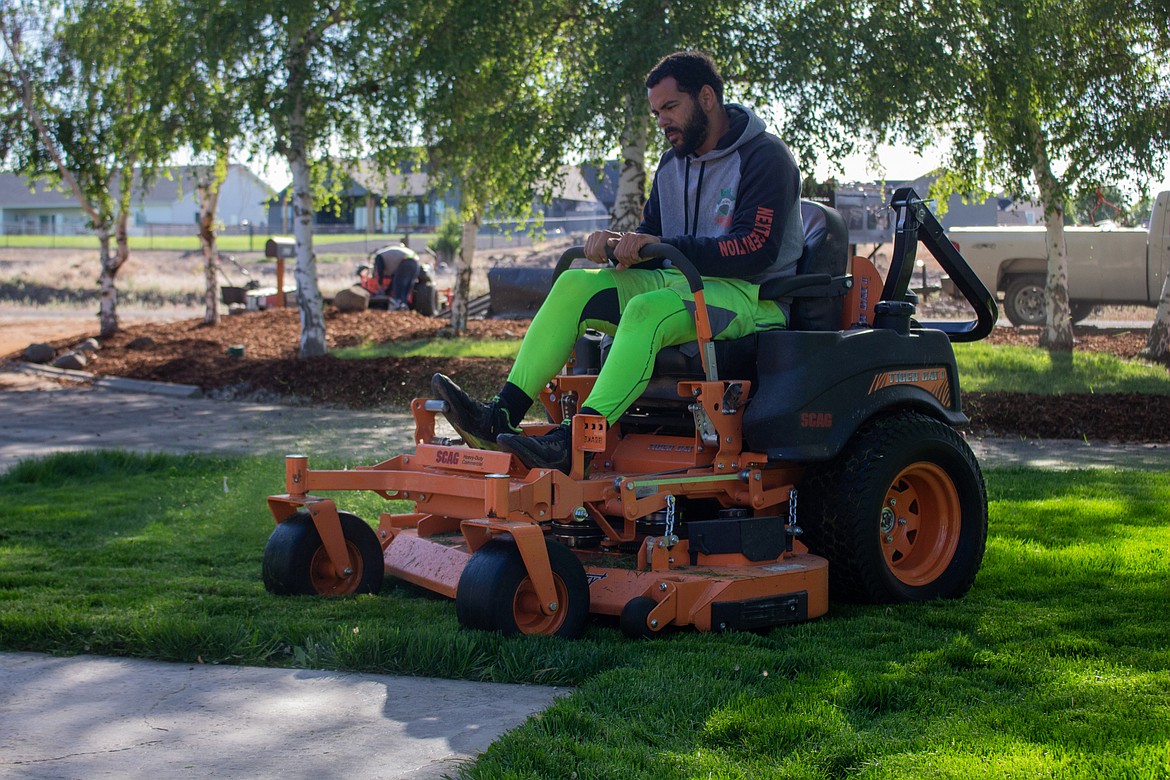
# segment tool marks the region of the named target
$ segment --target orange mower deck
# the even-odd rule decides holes
[[[506,453],[455,446],[435,436],[435,403],[417,399],[413,404],[417,451],[370,466],[345,471],[310,469],[307,456],[288,456],[286,463],[287,494],[269,497],[269,506],[278,524],[306,509],[322,542],[313,570],[317,593],[346,592],[361,575],[361,552],[345,536],[335,503],[315,493],[342,490],[371,490],[388,500],[413,501],[415,512],[381,515],[377,532],[386,573],[449,597],[458,598],[461,578],[473,555],[498,536],[514,541],[527,575],[512,597],[512,617],[519,632],[558,634],[567,619],[565,574],[555,571],[546,544],[546,535],[561,532],[571,539],[574,528],[598,528],[604,536],[592,551],[579,550],[588,585],[588,612],[623,617],[623,629],[649,635],[668,626],[693,626],[702,631],[764,627],[822,616],[828,609],[827,563],[792,538],[789,519],[778,515],[800,475],[800,469],[767,467],[767,457],[739,451],[738,425],[728,424],[715,449],[694,438],[631,435],[621,439],[606,428],[605,419],[579,415],[574,418],[574,467],[570,476],[555,470],[525,468]],[[715,500],[729,507],[749,505],[774,533],[744,552],[720,552],[702,540],[679,539],[668,526],[659,534],[641,532],[638,526],[653,515],[662,526],[670,503],[683,498]],[[700,397],[722,397],[725,383],[695,382],[680,389]],[[588,385],[594,377],[560,377],[569,386]],[[585,452],[593,453],[592,468],[585,478]]]

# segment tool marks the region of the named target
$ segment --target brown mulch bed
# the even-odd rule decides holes
[[[404,409],[414,397],[428,394],[430,376],[437,371],[451,375],[473,394],[490,397],[504,380],[511,363],[507,360],[476,358],[430,358],[341,360],[331,356],[302,360],[295,357],[301,328],[295,308],[225,316],[217,327],[203,326],[198,320],[132,327],[106,340],[89,370],[99,374],[197,385],[220,397],[276,397],[359,408]],[[1015,435],[1032,438],[1069,438],[1127,442],[1170,442],[1170,396],[1086,394],[1060,396],[1002,393],[964,395],[965,411],[972,420],[970,431],[982,435]],[[328,309],[326,320],[328,345],[334,347],[439,337],[447,322],[408,312],[341,313]],[[1108,330],[1077,328],[1077,350],[1107,352],[1127,359],[1136,357],[1144,347],[1147,333],[1142,330]],[[528,321],[478,320],[469,322],[470,335],[482,338],[517,338],[526,333]],[[1034,328],[995,328],[990,343],[1036,345],[1040,331]],[[130,343],[143,336],[154,341],[150,346],[131,348]],[[243,357],[228,355],[231,346],[243,346]],[[72,341],[53,343],[58,347],[70,347]]]

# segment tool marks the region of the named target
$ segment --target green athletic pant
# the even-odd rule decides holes
[[[589,328],[614,336],[613,345],[585,405],[613,422],[643,393],[651,377],[656,354],[662,347],[687,343],[697,338],[694,320],[694,300],[683,274],[676,270],[604,269],[573,269],[562,273],[534,318],[507,380],[533,400],[562,368],[577,339]],[[758,286],[739,279],[704,278],[704,295],[716,340],[732,340],[759,330],[786,327],[786,316],[774,301],[758,301]],[[615,299],[617,307],[596,304]]]

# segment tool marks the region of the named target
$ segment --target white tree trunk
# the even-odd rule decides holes
[[[626,113],[625,129],[620,140],[621,144],[622,163],[610,226],[611,230],[623,232],[633,231],[642,221],[645,193],[646,176],[645,157],[647,142],[645,124],[640,114],[630,106]]]
[[[111,232],[108,225],[97,225],[96,230],[99,242],[100,271],[99,276],[99,318],[100,336],[104,338],[114,334],[118,329],[116,309],[116,301],[117,293],[115,285],[115,277],[117,269],[111,249]]]
[[[114,251],[112,255],[108,249],[108,240],[101,256],[102,266],[99,278],[99,293],[100,303],[99,312],[100,336],[105,337],[111,336],[119,330],[117,307],[116,275],[129,257],[128,224],[130,179],[128,173],[123,176],[123,192],[128,193],[122,198],[114,224]]]
[[[205,324],[213,325],[219,322],[220,314],[218,304],[218,283],[219,261],[215,226],[220,188],[226,174],[227,158],[227,149],[221,149],[217,154],[217,159],[215,165],[197,169],[196,177],[196,191],[199,204],[199,231],[201,247],[204,259],[205,279],[205,312],[203,320]]]
[[[1045,209],[1047,262],[1047,276],[1045,290],[1046,325],[1040,339],[1040,346],[1047,348],[1050,352],[1073,351],[1073,335],[1068,290],[1068,269],[1067,248],[1064,229],[1064,202],[1063,191],[1052,171],[1043,135],[1037,126],[1033,133],[1034,173]]]
[[[1153,325],[1150,331],[1146,347],[1143,353],[1145,357],[1156,360],[1164,360],[1170,352],[1170,275],[1168,275],[1163,285]]]
[[[452,304],[451,327],[452,332],[457,335],[463,334],[467,331],[468,308],[476,242],[480,224],[480,217],[478,211],[472,211],[470,217],[463,223],[461,245],[455,265],[454,291]]]
[[[307,119],[299,93],[294,100],[289,119],[289,140],[287,156],[293,179],[293,233],[296,245],[296,265],[294,276],[296,282],[301,331],[299,357],[304,358],[323,356],[327,351],[323,298],[319,288],[315,255],[312,240],[313,205],[311,187],[311,173],[307,155]],[[290,66],[290,74],[298,68],[305,68],[302,51],[300,63]]]
[[[1073,347],[1073,337],[1068,290],[1068,260],[1063,221],[1064,209],[1059,207],[1048,220],[1046,227],[1046,244],[1048,255],[1045,295],[1046,303],[1046,322],[1040,345],[1051,351],[1071,351]]]

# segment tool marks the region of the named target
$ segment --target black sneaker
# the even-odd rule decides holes
[[[499,450],[495,438],[502,433],[511,433],[517,430],[510,425],[505,409],[495,401],[488,403],[483,403],[472,398],[449,378],[442,374],[437,373],[432,377],[431,388],[436,397],[446,402],[448,409],[445,416],[458,433],[469,445],[480,449]]]
[[[502,434],[497,438],[498,448],[516,455],[523,464],[530,468],[558,469],[567,475],[571,471],[573,451],[571,430],[565,425],[559,425],[549,433],[541,436],[528,436],[521,434]]]

